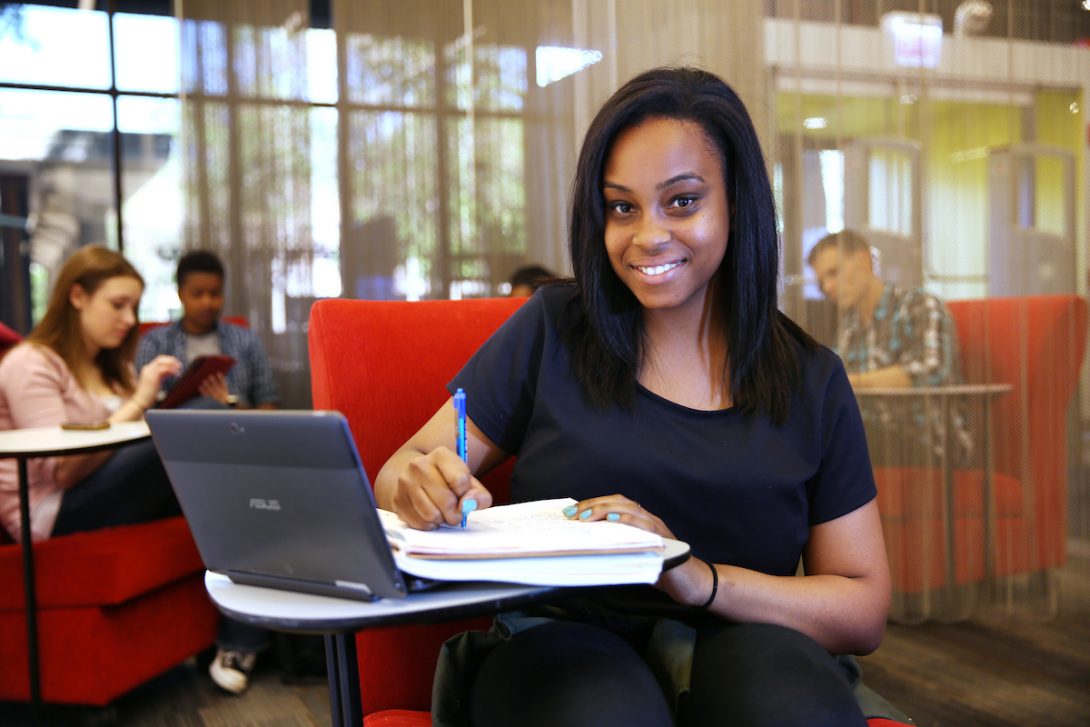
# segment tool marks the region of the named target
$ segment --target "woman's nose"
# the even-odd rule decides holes
[[[643,219],[633,241],[638,245],[648,247],[654,247],[668,242],[671,238],[670,230],[662,223],[662,221],[651,215],[647,215]]]

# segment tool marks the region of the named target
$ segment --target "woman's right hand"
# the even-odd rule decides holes
[[[176,376],[182,371],[182,363],[178,358],[167,355],[160,355],[153,359],[140,370],[136,390],[133,395],[133,399],[144,409],[151,408],[156,403],[163,380],[169,376]]]
[[[393,509],[410,527],[426,530],[438,528],[443,523],[453,526],[461,523],[464,503],[475,500],[475,509],[484,509],[492,505],[492,494],[472,474],[468,466],[455,452],[441,445],[430,452],[413,456],[399,473],[392,499]]]

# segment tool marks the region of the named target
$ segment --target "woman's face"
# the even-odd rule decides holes
[[[605,205],[605,244],[613,269],[646,310],[669,310],[702,312],[709,287],[725,255],[729,231],[729,209],[722,163],[714,145],[707,139],[701,127],[694,122],[660,118],[649,120],[618,134],[606,163],[603,182]]]
[[[79,314],[85,342],[92,355],[103,349],[110,349],[119,347],[137,321],[137,309],[142,292],[142,285],[138,279],[127,276],[116,276],[107,279],[92,293],[88,294],[81,285],[74,285],[70,295],[70,301]]]

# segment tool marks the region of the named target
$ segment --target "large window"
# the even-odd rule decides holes
[[[179,210],[177,65],[176,22],[169,16],[126,14],[30,4],[0,5],[0,173],[5,180],[2,190],[5,278],[16,271],[29,270],[30,287],[2,285],[0,314],[24,332],[43,312],[52,276],[65,256],[79,245],[97,243],[124,250],[149,282],[140,313],[146,319],[165,318],[178,302],[172,291],[171,268],[179,246]]]

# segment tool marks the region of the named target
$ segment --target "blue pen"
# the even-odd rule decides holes
[[[466,422],[466,394],[462,388],[458,388],[454,394],[453,401],[456,417],[456,447],[458,455],[464,462],[468,463],[467,429]],[[461,527],[466,528],[468,513],[476,509],[477,504],[475,500],[471,499],[462,502],[462,516]]]

